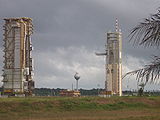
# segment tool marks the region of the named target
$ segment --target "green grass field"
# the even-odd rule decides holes
[[[32,98],[0,98],[0,120],[160,120],[160,97],[113,97],[109,98],[95,97],[81,97],[77,98],[61,97],[34,97]]]

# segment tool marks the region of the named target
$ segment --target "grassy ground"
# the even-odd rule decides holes
[[[36,97],[32,98],[0,98],[0,120],[160,120],[160,97],[114,97],[110,98],[92,97],[69,98],[68,97]]]

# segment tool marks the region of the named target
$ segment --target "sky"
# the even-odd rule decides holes
[[[3,30],[4,18],[15,17],[29,17],[33,18],[34,32],[32,36],[32,41],[34,49],[32,54],[34,61],[34,78],[36,87],[41,88],[41,87],[54,88],[62,88],[71,89],[73,83],[75,88],[75,80],[73,76],[77,71],[81,77],[79,81],[79,88],[87,89],[96,88],[104,88],[105,74],[105,57],[99,57],[95,55],[95,52],[105,52],[106,32],[111,31],[115,31],[115,19],[118,18],[119,24],[122,31],[123,43],[123,49],[122,54],[123,58],[123,75],[127,72],[140,68],[146,64],[150,62],[152,55],[159,55],[157,49],[153,48],[145,48],[141,46],[133,46],[133,43],[129,41],[128,37],[130,30],[134,27],[145,18],[147,18],[151,13],[156,13],[160,4],[160,0],[0,0],[0,69],[2,69],[3,63]],[[125,78],[122,82],[122,86],[123,90],[133,89],[137,89],[137,82],[134,76]],[[150,84],[146,86],[146,90],[160,89],[160,85]],[[0,79],[3,80],[2,76]],[[2,74],[2,70],[0,73]]]

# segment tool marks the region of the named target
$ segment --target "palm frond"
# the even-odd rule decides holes
[[[142,22],[134,28],[131,31],[129,37],[130,35],[130,40],[133,40],[134,42],[134,44],[143,45],[146,47],[154,46],[158,46],[156,47],[160,46],[160,11],[159,9],[158,13],[151,15],[150,18],[144,19],[144,21]]]
[[[149,65],[145,65],[144,68],[133,71],[126,73],[124,77],[123,78],[129,75],[136,75],[136,80],[145,82],[145,83],[149,82],[153,83],[157,82],[158,78],[159,80],[160,74],[160,58],[156,56],[154,56],[153,60]]]

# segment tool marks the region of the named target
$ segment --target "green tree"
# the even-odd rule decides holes
[[[144,19],[144,21],[140,23],[134,28],[131,30],[130,35],[130,41],[133,41],[135,45],[141,45],[145,47],[154,47],[159,48],[160,46],[160,7],[158,11],[156,14],[154,14],[150,15],[150,17],[146,19]],[[150,82],[157,82],[159,80],[160,74],[160,57],[158,56],[153,56],[153,60],[149,63],[151,64],[146,65],[142,68],[134,71],[129,72],[125,75],[131,75],[135,74],[137,80],[144,81],[145,83]]]

